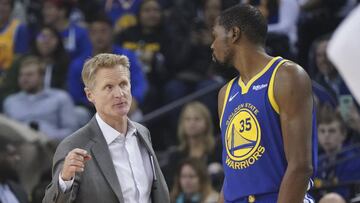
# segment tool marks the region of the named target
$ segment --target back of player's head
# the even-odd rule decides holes
[[[241,5],[237,5],[229,8],[223,11],[220,15],[218,21],[219,25],[223,26],[227,32],[234,27],[238,27],[241,31],[241,32],[245,34],[249,41],[255,44],[264,45],[265,43],[267,31],[267,21],[263,15],[261,14],[260,10],[250,5],[242,4]]]

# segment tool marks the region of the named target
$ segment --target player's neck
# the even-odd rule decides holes
[[[125,135],[127,131],[128,125],[127,116],[124,116],[120,118],[118,117],[114,118],[109,116],[105,116],[99,112],[98,111],[99,115],[104,122],[119,132]]]
[[[235,53],[236,55],[234,58],[234,65],[240,75],[242,80],[245,84],[258,73],[262,70],[271,59],[271,57],[266,54],[263,48],[257,47],[247,47],[239,51],[239,53]]]

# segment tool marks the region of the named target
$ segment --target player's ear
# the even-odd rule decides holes
[[[239,27],[234,26],[234,27],[231,28],[231,40],[233,43],[239,40],[241,36],[241,31]]]
[[[91,90],[89,87],[86,87],[84,88],[85,94],[87,98],[91,103],[95,104],[95,102],[92,91]]]

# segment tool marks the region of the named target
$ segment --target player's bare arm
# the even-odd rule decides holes
[[[222,113],[223,107],[223,106],[226,102],[224,101],[226,90],[228,84],[225,84],[220,90],[218,94],[218,115],[220,119]]]
[[[218,96],[218,115],[220,120],[220,118],[222,113],[223,107],[223,106],[225,103],[224,99],[225,97],[226,89],[228,84],[225,84],[220,90]],[[218,203],[224,203],[223,189],[222,188],[219,196],[219,198]]]
[[[285,155],[288,163],[286,171],[281,184],[278,199],[278,203],[286,203],[290,202],[297,203],[303,202],[308,183],[313,171],[312,166],[311,154],[312,120],[313,101],[312,97],[311,80],[305,71],[299,66],[292,62],[285,62],[279,69],[275,77],[274,92],[275,99],[278,104],[280,112],[280,119],[283,137]]]

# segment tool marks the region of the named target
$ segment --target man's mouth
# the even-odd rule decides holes
[[[122,101],[124,102],[119,102],[113,105],[119,107],[126,105],[126,101]]]

